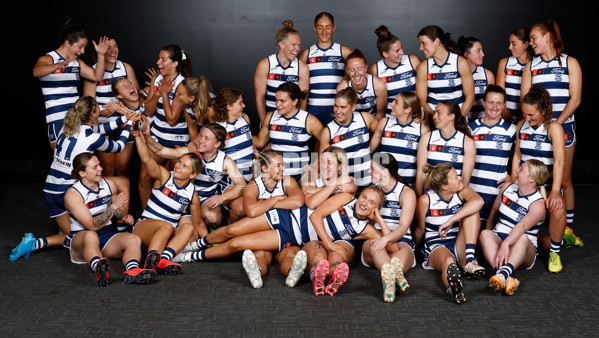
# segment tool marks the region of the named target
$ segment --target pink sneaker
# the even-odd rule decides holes
[[[327,260],[321,260],[316,267],[312,278],[313,290],[316,296],[320,295],[324,295],[325,291],[325,285],[326,279],[329,273],[329,264]]]
[[[341,285],[346,282],[349,274],[349,266],[345,263],[340,263],[335,269],[332,273],[331,277],[330,282],[325,289],[326,293],[332,296],[336,293]]]

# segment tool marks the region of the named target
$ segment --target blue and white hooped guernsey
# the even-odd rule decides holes
[[[183,111],[177,122],[172,126],[168,123],[165,115],[163,99],[161,96],[158,101],[155,113],[154,112],[151,127],[151,135],[155,137],[160,144],[166,147],[174,148],[175,147],[186,146],[189,141],[189,134],[186,121],[184,115],[185,111]],[[169,103],[172,104],[178,85],[185,79],[181,74],[177,74],[177,76],[172,80],[173,86],[171,91],[168,95]],[[155,79],[154,84],[154,89],[158,88],[163,77],[162,75],[158,75]]]
[[[488,80],[487,75],[485,69],[481,66],[477,66],[473,74],[474,85],[475,93],[475,100],[471,109],[467,117],[468,121],[472,121],[484,117],[485,110],[484,107],[483,98],[488,85]]]
[[[385,82],[387,90],[387,103],[386,114],[389,118],[392,109],[391,104],[399,93],[403,91],[415,91],[416,81],[416,72],[411,62],[409,54],[403,54],[400,63],[394,68],[387,66],[383,59],[379,60],[376,65],[377,77]]]
[[[333,43],[328,48],[324,49],[319,48],[316,44],[310,46],[307,58],[307,64],[309,68],[310,78],[310,90],[308,98],[308,111],[315,116],[323,114],[333,114],[334,101],[336,94],[336,88],[344,76],[345,70],[345,63],[342,53],[342,46],[338,43]]]
[[[284,117],[277,111],[273,112],[268,124],[271,149],[278,151],[283,157],[285,165],[284,176],[299,176],[302,172],[302,167],[310,162],[309,147],[309,142],[312,136],[307,130],[307,125],[308,113],[303,110],[299,109],[294,115],[288,118]]]
[[[356,91],[358,99],[357,104],[355,110],[359,112],[366,112],[374,116],[378,115],[377,114],[376,103],[376,94],[374,86],[374,77],[370,74],[366,73],[366,77],[367,81],[365,88],[361,91]],[[348,87],[352,87],[351,81],[348,81]]]
[[[111,204],[112,191],[108,182],[103,178],[99,183],[97,191],[92,190],[86,186],[79,180],[75,182],[72,186],[81,196],[85,205],[89,210],[92,217],[96,217],[106,211]],[[71,232],[76,232],[88,229],[82,224],[69,212],[71,228]],[[109,226],[113,223],[110,219],[104,227]]]
[[[195,188],[202,202],[208,198],[219,194],[225,189],[229,182],[227,173],[224,169],[224,167],[226,156],[225,152],[221,150],[217,150],[216,156],[212,160],[207,160],[202,156],[203,167],[201,172],[195,177],[194,182]]]
[[[369,143],[370,139],[370,132],[362,114],[358,112],[353,112],[352,118],[348,125],[341,125],[335,120],[331,121],[327,126],[330,136],[330,145],[342,148],[346,151],[348,160],[348,173],[356,179],[356,184],[360,187],[368,186],[371,182],[371,177],[369,173],[371,158]]]
[[[449,162],[457,172],[458,175],[461,176],[464,156],[464,148],[465,134],[457,130],[455,132],[450,138],[445,139],[437,128],[436,130],[431,131],[429,142],[427,146],[428,152],[428,163],[434,166],[440,163]]]
[[[72,107],[79,97],[78,88],[81,67],[77,58],[68,64],[65,68],[59,69],[49,74],[39,78],[40,80],[42,92],[44,98],[46,111],[46,123],[50,123],[63,120],[67,111]],[[45,54],[52,58],[54,64],[65,61],[65,58],[55,51]]]
[[[385,200],[381,209],[380,210],[380,214],[391,231],[393,231],[399,227],[399,222],[401,215],[402,210],[399,200],[400,202],[401,195],[404,189],[405,185],[401,182],[397,181],[395,185],[391,191],[385,193]],[[401,240],[407,240],[412,241],[411,231],[409,227],[406,233]],[[375,221],[374,225],[376,229],[381,229],[379,224]]]
[[[522,75],[525,65],[519,62],[517,58],[513,56],[508,57],[504,70],[505,76],[506,106],[513,116],[518,119],[522,119],[522,112],[520,106],[521,87]]]
[[[512,148],[516,139],[516,126],[509,122],[502,119],[496,124],[492,126],[488,126],[479,119],[469,123],[469,125],[476,148],[476,159],[469,185],[474,190],[482,196],[485,201],[493,201],[499,192],[499,186],[497,182],[507,176],[507,168]]]
[[[427,76],[428,96],[427,103],[434,109],[439,102],[446,100],[450,100],[462,105],[465,99],[463,93],[462,82],[458,66],[459,55],[450,52],[445,62],[441,65],[437,65],[433,58],[427,58]]]
[[[291,62],[289,66],[283,67],[279,62],[277,54],[268,55],[269,71],[267,76],[266,97],[266,112],[276,111],[276,90],[282,83],[289,82],[299,84],[299,61],[297,58]]]
[[[429,205],[425,219],[425,235],[423,252],[425,256],[425,263],[428,259],[428,255],[436,248],[440,246],[447,247],[453,254],[453,247],[459,231],[459,222],[455,222],[448,230],[445,238],[441,238],[438,232],[440,226],[446,222],[463,207],[463,202],[457,193],[453,195],[451,199],[447,201],[442,198],[435,192],[430,189],[426,192],[429,197]],[[427,265],[423,263],[423,267]]]
[[[272,197],[279,196],[285,196],[287,195],[284,189],[283,180],[278,181],[273,189],[271,190],[268,189],[265,184],[262,176],[259,176],[254,179],[254,183],[255,183],[258,190],[258,194],[257,199],[259,201],[266,200]]]
[[[381,151],[388,153],[393,155],[397,162],[399,167],[398,173],[411,184],[415,182],[415,179],[417,170],[416,161],[418,144],[421,137],[421,124],[413,120],[406,125],[401,125],[394,116],[389,116],[381,135]]]
[[[80,126],[78,135],[67,137],[63,134],[60,135],[56,143],[53,160],[43,188],[44,192],[52,194],[64,194],[75,181],[71,178],[72,162],[77,155],[86,152],[92,152],[97,151],[114,153],[123,150],[130,134],[130,123],[128,123],[117,141],[113,141],[100,134],[93,131],[92,127],[85,125]]]
[[[123,78],[127,78],[127,73],[125,65],[119,60],[117,60],[114,68],[112,71],[106,70],[103,76],[103,81],[97,82],[96,89],[96,100],[102,110],[110,101],[118,102],[118,99],[114,95],[112,91],[112,84],[119,79]],[[98,120],[101,123],[105,123],[114,120],[121,115],[117,112],[108,117],[100,116],[99,115]],[[95,63],[92,67],[95,69],[97,65]]]
[[[512,230],[528,212],[531,204],[543,198],[539,190],[527,195],[520,195],[518,192],[518,187],[515,183],[511,183],[503,192],[501,198],[501,204],[499,210],[499,221],[495,226],[493,230],[498,233],[509,234]],[[525,233],[533,245],[537,248],[537,237],[538,231],[543,221],[541,221],[525,232]]]
[[[176,227],[181,217],[189,213],[188,208],[192,201],[195,193],[195,189],[194,185],[191,181],[186,185],[182,187],[177,186],[174,180],[172,171],[169,178],[160,188],[153,188],[151,195],[146,207],[141,216],[141,220],[152,219],[162,220],[167,222]]]
[[[531,61],[532,84],[541,85],[548,91],[552,99],[553,109],[552,119],[555,121],[561,114],[570,98],[569,87],[569,81],[568,58],[567,54],[562,54],[560,58],[556,57],[548,61],[543,60],[541,56],[535,56]],[[574,114],[572,114],[564,123],[574,122]]]
[[[242,115],[233,123],[226,121],[218,123],[225,128],[227,133],[224,150],[226,155],[230,157],[236,164],[245,181],[248,182],[252,179],[253,175],[252,162],[253,164],[254,155],[251,131],[250,125]]]
[[[532,128],[526,120],[522,125],[518,136],[520,140],[521,164],[530,159],[536,159],[542,161],[547,167],[551,178],[553,174],[553,166],[554,162],[553,151],[553,147],[548,135],[548,130],[544,124]]]

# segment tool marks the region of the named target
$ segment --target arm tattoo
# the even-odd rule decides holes
[[[150,137],[148,138],[147,139],[146,144],[151,151],[155,153],[160,151],[162,149],[162,145],[156,142]]]
[[[107,210],[93,219],[93,224],[94,228],[99,228],[103,227],[115,214],[115,210],[111,205]]]
[[[116,218],[120,220],[124,215],[124,209],[122,208],[120,208],[116,210],[115,213]]]
[[[338,194],[343,192],[343,188],[341,186],[337,186],[334,191],[335,194]]]

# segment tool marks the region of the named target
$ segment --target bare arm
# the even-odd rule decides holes
[[[269,63],[268,58],[263,58],[265,59],[260,60],[256,68],[254,76],[254,85],[256,105],[257,112],[260,120],[262,122],[264,121],[266,114],[266,100],[265,102],[267,84],[267,80]]]
[[[462,115],[467,116],[470,111],[475,100],[475,89],[474,82],[471,70],[467,60],[460,56],[458,58],[458,70],[460,74],[462,84],[462,88],[464,97],[464,101],[461,108]]]

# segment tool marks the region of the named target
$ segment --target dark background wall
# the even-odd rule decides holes
[[[14,3],[4,10],[4,70],[9,73],[2,82],[4,124],[2,130],[3,149],[2,154],[3,167],[26,164],[33,168],[51,157],[45,130],[44,107],[39,82],[31,73],[33,65],[40,56],[58,47],[61,26],[66,16],[73,18],[76,24],[85,28],[91,38],[106,31],[115,36],[120,47],[120,59],[133,65],[140,83],[146,82],[145,69],[154,66],[160,49],[167,44],[178,44],[191,56],[195,76],[207,75],[215,91],[227,86],[236,87],[243,91],[247,114],[255,114],[253,76],[256,64],[262,58],[276,51],[275,34],[284,19],[292,19],[302,36],[302,50],[317,41],[313,28],[314,16],[323,10],[334,14],[337,28],[334,40],[350,47],[362,49],[370,64],[379,59],[374,31],[378,25],[384,24],[401,39],[406,53],[424,56],[418,49],[417,32],[427,24],[438,24],[456,40],[460,35],[475,36],[481,40],[486,55],[484,67],[496,72],[499,59],[508,55],[508,36],[511,30],[519,26],[531,26],[536,22],[552,18],[558,21],[565,44],[565,52],[579,59],[584,74],[583,101],[576,114],[578,141],[575,158],[578,164],[573,172],[597,174],[590,166],[599,159],[592,145],[592,135],[595,131],[591,111],[597,86],[591,79],[591,25],[595,17],[589,5],[574,1],[470,1],[466,0],[440,1],[424,0],[388,1],[293,1],[239,0],[217,1],[110,1],[101,2],[47,3],[35,6],[28,2]],[[90,65],[93,48],[90,42],[83,58]],[[19,25],[9,24],[11,16],[18,17]]]

